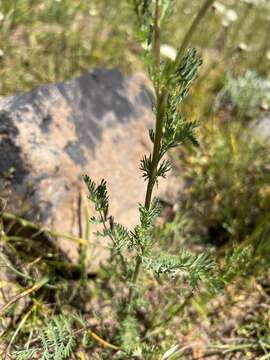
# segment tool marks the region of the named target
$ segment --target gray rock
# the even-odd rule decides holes
[[[143,201],[145,186],[139,171],[139,162],[143,155],[151,150],[147,130],[153,123],[150,96],[145,87],[146,80],[143,75],[126,77],[116,70],[99,69],[87,73],[78,78],[56,84],[41,86],[30,92],[0,99],[0,170],[2,187],[8,200],[9,208],[32,220],[37,221],[67,233],[80,234],[85,223],[84,214],[86,194],[81,178],[82,174],[87,173],[95,180],[107,179],[109,192],[111,196],[111,211],[118,220],[132,227],[137,221],[137,203]],[[160,191],[166,189],[161,184]]]
[[[270,113],[268,112],[262,118],[252,121],[250,126],[255,135],[257,135],[261,140],[266,141],[269,145],[270,143]]]

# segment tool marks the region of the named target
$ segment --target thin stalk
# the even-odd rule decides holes
[[[183,40],[176,59],[176,63],[179,63],[184,52],[188,46],[192,37],[201,21],[207,12],[210,7],[214,4],[215,0],[205,0],[197,15],[194,19],[192,23]]]
[[[160,158],[160,151],[162,135],[162,131],[163,121],[165,106],[165,98],[166,100],[165,94],[161,94],[163,95],[158,95],[157,100],[157,114],[156,121],[155,136],[154,143],[152,160],[151,164],[150,177],[148,182],[145,200],[145,208],[148,209],[150,208],[151,201],[153,189],[154,188],[157,168]]]
[[[162,321],[158,323],[153,325],[152,329],[155,329],[165,325],[168,323],[177,315],[183,310],[192,298],[194,295],[194,293],[190,292],[183,302],[176,307],[170,314],[167,318]]]
[[[155,133],[155,138],[151,166],[150,179],[149,177],[147,188],[145,200],[145,209],[149,209],[151,204],[152,194],[155,183],[155,180],[157,168],[160,158],[160,152],[162,133],[162,128],[164,112],[165,107],[164,104],[164,99],[159,96],[157,100],[157,113]],[[133,287],[136,284],[140,269],[142,261],[142,257],[144,250],[142,247],[142,254],[139,256],[137,256],[135,268],[132,280]],[[133,293],[133,289],[131,286],[129,293],[128,304],[130,304],[132,299]]]
[[[157,104],[156,120],[154,144],[149,178],[147,186],[145,201],[145,207],[147,210],[150,208],[153,190],[155,184],[157,167],[160,160],[160,152],[162,136],[163,119],[167,101],[168,91],[166,85],[161,92],[160,85],[160,47],[161,43],[160,32],[160,7],[159,0],[156,0],[154,28],[154,39],[153,50],[155,62],[155,69],[157,76],[157,82],[154,84]],[[183,40],[179,51],[175,61],[175,67],[181,62],[182,56],[198,26],[208,10],[215,0],[205,0],[205,1],[191,25]],[[136,259],[135,267],[132,278],[132,285],[129,290],[128,303],[130,305],[132,301],[133,294],[133,290],[138,278],[142,261],[142,257],[144,253],[144,249],[142,248],[141,253]]]
[[[5,208],[6,203],[5,202],[1,197],[0,200],[0,242],[4,236],[5,238],[5,235],[3,223],[3,212]]]
[[[194,295],[192,292],[188,294],[188,295],[181,304],[180,304],[172,311],[168,317],[161,321],[155,324],[151,325],[152,321],[151,322],[149,328],[146,330],[145,335],[143,339],[144,340],[160,332],[160,328],[165,326],[166,325],[177,315],[182,312],[182,311],[187,305]],[[170,312],[166,310],[165,312]]]
[[[0,309],[0,316],[2,316],[6,311],[8,309],[15,303],[21,299],[21,298],[25,297],[41,288],[42,287],[47,283],[48,283],[49,279],[48,277],[45,277],[39,281],[31,287],[16,295],[7,303],[3,305]]]
[[[155,14],[154,27],[154,52],[156,73],[159,75],[160,74],[160,15],[159,0],[156,0]],[[159,76],[158,77],[158,81],[156,89],[156,94],[159,95]]]
[[[120,347],[114,345],[103,339],[98,335],[94,332],[90,330],[88,331],[89,335],[99,342],[103,347],[112,349],[116,351],[122,350],[120,348]]]
[[[150,171],[150,175],[147,186],[145,201],[145,207],[147,210],[150,208],[153,190],[155,183],[157,167],[160,160],[160,152],[162,136],[162,130],[164,114],[168,95],[166,87],[161,91],[160,86],[160,34],[160,7],[159,0],[156,0],[154,28],[154,40],[153,49],[155,61],[155,70],[157,75],[157,81],[155,85],[155,91],[157,103],[156,124],[153,152]],[[208,10],[215,0],[206,0],[192,23],[187,33],[184,38],[177,56],[175,60],[175,66],[177,66],[181,60],[182,56],[199,24]],[[140,256],[137,256],[135,267],[132,279],[132,285],[129,290],[128,303],[130,306],[133,296],[133,290],[138,278],[142,261],[142,257],[144,253],[144,249],[142,247]]]
[[[31,237],[35,237],[42,234],[43,233],[47,233],[54,237],[61,237],[78,243],[83,245],[87,245],[87,240],[79,238],[79,237],[67,234],[47,228],[45,228],[29,221],[22,218],[16,215],[7,212],[3,212],[2,215],[3,220],[10,221],[15,221],[19,223],[23,228],[28,227],[36,231],[36,233]]]
[[[246,7],[242,16],[240,20],[235,26],[234,31],[231,38],[230,43],[234,46],[239,34],[242,30],[243,33],[243,28],[244,28],[247,21],[248,19],[249,21],[249,16],[251,11],[254,10],[254,4],[250,3],[245,3]]]
[[[270,26],[270,22],[268,19],[268,23],[266,25],[267,31],[266,29],[265,35],[261,49],[258,50],[259,55],[257,59],[256,65],[260,67],[261,67],[261,65],[265,63],[266,58],[266,54],[270,44],[269,37]]]
[[[6,267],[12,271],[18,276],[22,277],[28,280],[33,280],[33,278],[27,274],[21,272],[14,267],[12,265],[8,260],[4,254],[2,253],[0,253],[0,259],[2,259],[2,260],[5,265],[5,267]]]
[[[120,250],[117,250],[116,253],[119,256],[122,269],[125,275],[127,272],[127,268],[126,263],[122,254]],[[99,214],[104,228],[106,232],[108,232],[108,228],[106,224],[106,220],[103,215],[104,214],[100,211],[99,210]],[[113,237],[110,234],[108,235],[114,245],[116,245]]]
[[[227,354],[233,352],[235,352],[252,348],[255,349],[256,347],[254,343],[246,343],[248,344],[230,345],[212,345],[208,346],[209,349],[213,349],[214,350],[210,350],[203,355],[203,357],[211,357],[215,355],[223,355],[223,357]],[[186,350],[191,350],[197,347],[201,348],[202,344],[200,343],[192,343],[183,347],[178,351],[177,355],[183,357],[181,356],[185,354]],[[202,356],[193,358],[193,360],[200,360]]]
[[[33,311],[36,305],[33,305],[30,309],[23,317],[19,324],[17,326],[15,332],[14,332],[10,341],[7,347],[6,352],[6,359],[9,356],[11,347],[15,340],[15,339],[29,317]]]
[[[155,180],[158,163],[160,159],[160,152],[162,133],[162,127],[164,111],[164,95],[160,95],[160,84],[159,80],[160,72],[160,9],[159,0],[156,0],[155,14],[154,29],[154,44],[153,49],[155,61],[155,69],[158,76],[157,82],[155,85],[155,90],[157,102],[157,111],[156,120],[155,135],[153,151],[152,159],[151,163],[150,176],[148,181],[145,199],[145,208],[149,209],[151,204],[152,194],[155,183]],[[133,290],[138,278],[142,261],[142,256],[144,252],[143,247],[141,256],[137,256],[136,263],[132,279],[132,286],[129,290],[128,303],[130,305],[132,300],[133,294]]]

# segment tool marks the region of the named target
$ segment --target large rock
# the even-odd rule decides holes
[[[24,216],[62,231],[78,235],[83,225],[84,187],[81,178],[82,174],[86,173],[96,180],[107,179],[111,202],[111,211],[117,220],[131,227],[137,222],[137,203],[143,200],[145,185],[138,168],[141,157],[150,150],[147,128],[153,124],[150,95],[145,88],[145,79],[143,75],[126,77],[116,70],[99,69],[87,73],[78,78],[56,84],[41,86],[28,93],[22,93],[0,100],[0,169],[2,184],[8,182],[10,190],[8,204],[11,209],[22,212]]]

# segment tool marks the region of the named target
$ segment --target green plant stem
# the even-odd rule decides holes
[[[153,153],[151,163],[150,176],[148,181],[144,205],[147,210],[150,208],[152,196],[153,189],[155,184],[155,180],[158,163],[160,159],[160,150],[162,134],[162,127],[164,111],[164,95],[160,95],[160,79],[159,81],[160,73],[160,11],[159,0],[156,0],[155,12],[154,29],[154,44],[153,48],[155,63],[155,70],[158,77],[157,82],[155,85],[155,89],[157,104],[157,113],[156,118],[155,137],[154,142]],[[132,278],[132,285],[129,290],[128,301],[128,305],[130,305],[132,301],[134,287],[136,284],[139,274],[142,261],[142,257],[144,253],[143,247],[141,250],[141,254],[137,256],[136,261],[135,267]]]
[[[158,323],[154,324],[148,328],[152,331],[147,331],[145,338],[148,338],[153,335],[160,332],[160,327],[163,327],[164,329],[164,325],[168,324],[175,316],[182,312],[182,311],[187,305],[194,295],[194,293],[190,292],[181,304],[178,305],[170,314],[167,318],[163,320]]]
[[[162,133],[163,120],[165,107],[165,94],[161,94],[163,95],[158,95],[157,100],[157,114],[156,121],[155,136],[153,152],[152,160],[151,165],[150,177],[148,182],[145,201],[145,209],[149,209],[151,204],[152,194],[155,183],[156,174],[157,168],[160,158],[160,152]]]
[[[157,80],[155,84],[154,83],[157,105],[155,134],[153,152],[151,163],[150,174],[147,186],[145,201],[145,207],[147,210],[150,208],[153,190],[155,184],[157,167],[160,160],[160,152],[162,136],[163,119],[167,101],[168,91],[166,85],[161,92],[160,85],[160,9],[159,0],[156,0],[154,27],[154,39],[153,50],[155,62],[155,69],[157,76]],[[175,61],[175,68],[180,63],[182,56],[198,26],[208,10],[215,0],[206,0],[203,4],[183,40]],[[133,290],[138,278],[142,261],[142,257],[144,253],[143,247],[141,250],[141,254],[137,256],[135,267],[132,278],[132,284],[129,290],[128,301],[128,305],[132,304]]]
[[[160,73],[160,13],[159,0],[156,0],[155,12],[154,29],[155,29],[154,34],[154,49],[155,67],[156,73],[159,75]],[[159,76],[158,77],[158,81],[156,91],[157,96],[159,93]]]
[[[152,194],[155,183],[155,175],[157,168],[160,156],[160,149],[162,133],[162,123],[164,111],[163,102],[162,100],[162,108],[159,99],[158,101],[158,110],[156,122],[155,137],[154,145],[153,154],[151,165],[151,170],[150,177],[148,181],[145,202],[145,209],[149,209],[151,204]],[[132,287],[130,287],[128,299],[128,304],[130,304],[132,300],[133,292],[133,288],[136,283],[139,274],[142,261],[142,257],[145,249],[141,248],[142,252],[138,257],[137,255],[136,263],[132,279]]]
[[[145,208],[148,209],[150,208],[153,190],[155,183],[157,167],[160,160],[160,149],[161,145],[163,121],[167,98],[167,90],[165,86],[161,93],[160,86],[160,9],[159,0],[156,0],[154,27],[154,44],[153,49],[155,61],[155,69],[157,76],[157,81],[155,85],[155,89],[157,104],[156,123],[154,144],[151,164],[150,175],[148,182],[145,200]],[[176,67],[181,60],[182,56],[199,24],[209,8],[214,2],[216,0],[206,0],[194,20],[182,43],[175,61],[175,65]],[[137,256],[134,272],[132,278],[132,285],[129,290],[128,303],[130,305],[132,301],[133,294],[133,290],[138,278],[142,261],[142,257],[144,253],[144,249],[142,248],[141,254]]]
[[[160,94],[160,39],[160,11],[159,0],[156,0],[155,14],[154,29],[154,44],[153,48],[155,63],[155,69],[157,76],[157,81],[155,85],[155,90],[157,105],[156,123],[154,143],[152,160],[151,162],[150,177],[148,182],[145,200],[145,207],[147,210],[150,208],[153,189],[155,184],[155,180],[158,163],[160,159],[160,150],[162,134],[162,127],[164,111],[164,95]]]
[[[127,268],[126,263],[122,254],[120,250],[117,250],[116,253],[119,256],[122,269],[125,275],[127,272]],[[108,232],[108,228],[106,224],[106,221],[101,211],[99,211],[99,214],[104,228],[106,232]],[[110,234],[109,237],[114,245],[115,245],[115,243],[114,239]]]
[[[145,200],[145,209],[149,209],[151,204],[152,194],[155,183],[156,172],[157,168],[160,158],[160,150],[162,134],[162,128],[164,112],[165,107],[164,104],[165,102],[163,97],[158,96],[157,103],[157,116],[156,121],[155,138],[154,142],[153,155],[151,164],[151,168],[150,177],[148,182]],[[133,287],[136,284],[137,280],[139,274],[142,261],[142,257],[144,253],[144,249],[142,247],[142,252],[140,256],[137,256],[135,268],[132,280]],[[130,304],[132,299],[133,292],[133,288],[131,286],[129,293],[128,304]]]

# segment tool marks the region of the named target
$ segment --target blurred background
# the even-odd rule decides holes
[[[20,90],[26,90],[37,84],[62,80],[97,66],[115,67],[127,73],[131,73],[144,69],[141,58],[141,51],[134,33],[133,20],[127,0],[72,1],[64,0],[1,0],[0,4],[1,44],[0,54],[1,68],[1,95]],[[203,53],[204,61],[200,83],[207,77],[207,90],[216,93],[225,83],[229,72],[233,77],[244,76],[248,70],[256,72],[258,76],[266,76],[270,60],[269,45],[269,2],[265,0],[227,0],[225,1],[216,1],[213,10],[209,12],[192,40],[192,46],[196,46]],[[162,40],[163,44],[177,48],[201,4],[201,0],[176,1],[175,12],[168,25],[168,30]]]

